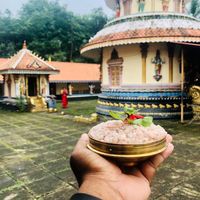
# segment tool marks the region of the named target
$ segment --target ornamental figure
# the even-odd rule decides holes
[[[159,81],[162,77],[161,72],[162,64],[163,64],[166,62],[164,61],[160,58],[160,52],[161,51],[157,50],[155,58],[152,59],[152,63],[156,64],[155,65],[155,75],[153,76],[156,81]]]
[[[162,0],[162,4],[163,10],[164,12],[168,12],[169,4],[169,0]]]
[[[143,12],[144,10],[145,4],[145,0],[138,0],[138,12]]]

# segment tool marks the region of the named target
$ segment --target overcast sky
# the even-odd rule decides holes
[[[76,14],[80,14],[80,15],[89,13],[93,8],[102,7],[107,15],[112,16],[113,14],[113,12],[105,5],[105,1],[103,0],[59,0],[60,4],[63,5],[67,5],[68,10],[72,11]],[[2,13],[5,9],[9,9],[15,16],[23,4],[28,2],[28,0],[0,0],[0,10]]]

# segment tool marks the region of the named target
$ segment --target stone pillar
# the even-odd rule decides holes
[[[167,44],[168,50],[169,64],[169,83],[173,83],[173,63],[174,51],[175,47],[174,44],[169,43]]]
[[[46,78],[46,96],[49,96],[50,92],[49,91],[49,75],[47,75]]]
[[[7,81],[6,79],[8,90],[8,96],[10,99],[11,95],[11,87],[12,81],[11,76],[9,73],[7,76]]]
[[[15,97],[20,97],[20,87],[19,76],[18,75],[14,75],[15,87]]]
[[[71,82],[68,87],[70,97],[73,93],[73,88],[71,84]]]
[[[148,50],[149,45],[145,43],[144,44],[140,44],[141,51],[142,61],[142,83],[146,83],[146,61]]]
[[[28,78],[25,74],[25,89],[26,97],[28,97],[29,96],[28,91]]]
[[[2,87],[3,91],[2,92],[3,96],[5,96],[5,76],[7,75],[2,75],[3,77],[3,89]]]

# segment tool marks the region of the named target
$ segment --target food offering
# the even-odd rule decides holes
[[[101,123],[93,127],[88,133],[89,137],[89,141],[88,148],[94,152],[101,155],[116,160],[119,164],[126,165],[136,165],[138,162],[143,161],[152,156],[162,152],[166,149],[166,139],[167,133],[164,128],[159,125],[154,125],[152,117],[144,117],[137,114],[137,110],[131,108],[125,107],[124,112],[110,112],[110,115],[116,120],[110,120],[106,122]]]

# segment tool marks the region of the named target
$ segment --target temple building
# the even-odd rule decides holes
[[[42,111],[46,110],[46,106],[45,99],[50,95],[55,95],[58,101],[60,99],[61,91],[64,87],[68,89],[68,95],[72,96],[72,98],[80,98],[85,97],[92,98],[96,98],[97,94],[100,93],[100,64],[78,63],[67,62],[49,61],[44,61],[44,60],[27,49],[25,42],[23,48],[15,55],[9,59],[5,58],[0,58],[0,105],[3,100],[3,105],[11,104],[15,105],[19,98],[22,97],[27,100],[27,102],[33,106],[33,109],[30,111]]]
[[[101,58],[102,93],[99,97],[97,112],[101,114],[108,115],[110,110],[121,111],[125,105],[137,108],[142,115],[151,115],[155,118],[176,118],[180,117],[181,106],[184,109],[185,117],[191,117],[192,111],[188,104],[189,98],[186,92],[183,92],[183,79],[184,73],[183,68],[185,69],[186,79],[190,71],[195,71],[195,68],[199,70],[199,63],[198,59],[200,51],[194,47],[200,43],[200,20],[191,16],[186,13],[186,4],[190,2],[189,0],[109,0],[105,0],[108,7],[116,12],[116,18],[108,23],[93,37],[89,41],[81,50],[82,56],[93,58]]]
[[[46,104],[44,98],[49,95],[49,75],[60,73],[57,69],[40,58],[29,50],[28,50],[26,46],[26,42],[24,42],[23,47],[19,52],[9,59],[1,66],[0,70],[0,74],[3,75],[3,96],[9,100],[11,99],[14,101],[18,98],[23,97],[26,99],[27,103],[31,105],[30,108],[33,111],[41,111],[46,109]]]

